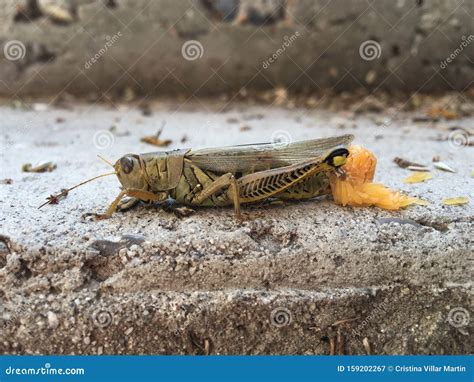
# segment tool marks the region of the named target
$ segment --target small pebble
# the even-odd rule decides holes
[[[49,327],[53,329],[57,328],[59,324],[58,318],[56,314],[54,312],[50,311],[48,311],[47,315],[48,323]]]

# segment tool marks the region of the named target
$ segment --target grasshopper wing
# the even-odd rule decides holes
[[[264,170],[286,166],[306,161],[309,159],[319,157],[337,148],[346,148],[354,138],[352,134],[335,137],[302,141],[286,144],[274,143],[254,144],[204,149],[189,152],[186,156],[195,164],[202,169],[212,171],[218,173],[234,173],[239,172],[246,173]]]

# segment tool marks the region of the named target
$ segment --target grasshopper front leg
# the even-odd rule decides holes
[[[162,201],[166,199],[168,195],[164,192],[155,193],[143,190],[131,189],[127,189],[121,191],[108,208],[104,214],[94,214],[96,220],[101,220],[105,219],[110,218],[117,208],[118,205],[125,195],[137,198],[144,201]]]

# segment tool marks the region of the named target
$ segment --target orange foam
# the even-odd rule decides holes
[[[368,150],[360,146],[351,146],[349,149],[350,154],[346,163],[342,168],[345,172],[345,176],[332,175],[329,179],[333,197],[336,203],[345,206],[358,206],[362,207],[371,206],[375,206],[389,210],[397,210],[412,204],[422,204],[419,199],[413,198],[392,190],[381,184],[371,183],[374,177],[377,161],[376,157]]]

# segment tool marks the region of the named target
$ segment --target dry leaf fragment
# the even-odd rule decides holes
[[[25,172],[33,172],[38,173],[51,172],[57,168],[57,165],[52,162],[47,162],[42,164],[35,166],[29,163],[23,165],[22,167],[22,171]]]
[[[0,184],[4,184],[9,185],[13,183],[13,179],[9,178],[5,178],[5,179],[0,180]]]
[[[456,170],[455,170],[448,165],[443,162],[442,162],[439,161],[434,163],[434,167],[440,170],[453,173],[456,173]]]
[[[367,337],[364,337],[362,343],[363,341],[363,345],[365,350],[367,354],[367,355],[371,355],[371,348],[369,340]]]
[[[419,171],[424,172],[428,172],[431,170],[427,167],[423,166],[408,166],[407,169],[411,171]]]
[[[455,113],[455,112],[442,107],[433,107],[435,108],[431,108],[428,112],[428,116],[432,118],[432,119],[436,119],[443,118],[449,120],[457,119],[458,117],[457,113]]]
[[[423,206],[427,206],[429,203],[427,201],[417,198],[410,198],[410,203],[413,204]]]
[[[398,157],[395,157],[393,161],[400,167],[403,168],[407,168],[411,166],[416,167],[426,168],[426,166],[410,161],[409,160]]]
[[[417,183],[423,182],[427,180],[432,179],[433,176],[429,173],[423,172],[416,172],[414,173],[403,180],[404,183],[410,183],[408,184]]]
[[[116,125],[112,125],[108,130],[113,133],[114,136],[119,137],[129,136],[131,134],[130,131],[126,130],[119,130]]]
[[[146,136],[141,138],[141,141],[155,146],[161,147],[165,147],[169,146],[172,142],[173,141],[168,139],[164,140],[160,139],[160,136],[163,130],[163,127],[161,127],[156,134],[157,135],[151,136]]]
[[[247,131],[251,130],[251,127],[247,125],[244,125],[240,127],[239,130],[242,131]]]
[[[279,86],[281,87],[276,87],[274,90],[274,94],[275,104],[279,106],[281,106],[288,101],[288,94],[287,89],[284,89],[286,88]]]
[[[452,198],[447,198],[442,201],[443,204],[446,205],[454,205],[452,206],[468,204],[469,202],[469,198],[465,197],[456,197]]]
[[[74,19],[70,11],[61,7],[53,5],[46,5],[48,6],[44,6],[42,10],[45,15],[48,16],[51,21],[58,24],[64,25],[72,23]]]
[[[417,115],[415,115],[412,119],[413,122],[427,122],[432,120],[433,119],[425,115],[421,114]]]
[[[141,105],[141,111],[143,116],[150,116],[152,115],[152,111],[151,107],[149,103],[145,103]]]

